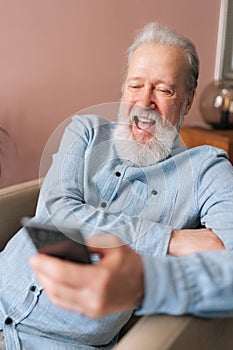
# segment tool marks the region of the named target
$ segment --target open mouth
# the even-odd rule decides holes
[[[141,117],[135,116],[134,115],[133,120],[137,128],[145,130],[150,128],[150,127],[154,126],[156,122],[154,122],[156,121],[147,117]]]

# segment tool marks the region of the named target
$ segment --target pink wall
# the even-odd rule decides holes
[[[220,0],[98,0],[1,0],[0,8],[0,125],[7,129],[17,147],[17,153],[12,141],[3,138],[5,156],[2,160],[4,174],[0,180],[0,187],[10,184],[38,177],[41,154],[48,138],[55,128],[65,119],[73,113],[81,109],[95,104],[118,101],[125,60],[124,53],[134,36],[135,30],[150,21],[156,20],[173,27],[178,31],[190,37],[196,44],[201,61],[201,74],[196,100],[187,120],[188,124],[202,121],[198,107],[198,100],[205,86],[213,79]]]

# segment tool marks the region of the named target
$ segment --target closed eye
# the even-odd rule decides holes
[[[128,87],[131,89],[138,89],[144,87],[141,85],[129,85]]]
[[[155,87],[155,91],[161,95],[164,96],[169,96],[167,97],[172,96],[173,96],[175,92],[172,90],[167,88],[159,87]]]

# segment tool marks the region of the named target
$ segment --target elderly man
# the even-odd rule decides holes
[[[200,251],[232,249],[233,243],[232,195],[233,185],[232,167],[223,151],[208,146],[189,150],[179,146],[178,130],[184,116],[190,109],[196,88],[198,75],[198,58],[193,44],[186,38],[166,27],[152,22],[142,30],[129,50],[128,64],[119,111],[118,122],[110,122],[96,115],[75,116],[65,132],[58,152],[53,158],[53,162],[42,187],[35,220],[74,228],[79,228],[87,238],[91,252],[99,254],[101,260],[96,264],[85,266],[42,255],[30,259],[35,275],[27,262],[35,251],[23,228],[9,243],[1,256],[1,324],[4,331],[5,341],[9,349],[37,349],[41,348],[58,349],[76,349],[111,348],[117,340],[117,334],[134,310],[138,315],[158,312],[167,312],[178,314],[192,310],[200,314],[204,311],[200,308],[189,307],[189,300],[182,300],[185,287],[182,277],[185,273],[196,278],[189,283],[195,297],[198,286],[194,285],[201,265],[197,257],[163,257],[167,254],[178,256]],[[177,281],[170,279],[175,269]],[[203,281],[209,274],[204,271]],[[218,255],[230,253],[222,251]]]

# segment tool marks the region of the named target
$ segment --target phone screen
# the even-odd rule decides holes
[[[79,230],[73,229],[62,229],[62,231],[56,227],[43,224],[39,223],[27,223],[25,227],[29,235],[35,246],[39,252],[75,262],[81,263],[88,264],[92,263],[89,252],[82,234]],[[72,235],[76,240],[67,237]]]

